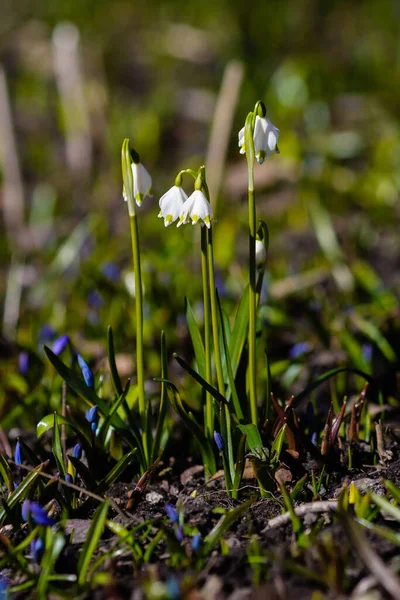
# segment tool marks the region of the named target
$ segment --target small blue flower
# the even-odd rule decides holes
[[[97,309],[101,308],[103,306],[104,302],[103,296],[96,290],[91,290],[88,294],[87,301],[88,299],[88,303],[92,308]]]
[[[214,439],[219,451],[223,451],[224,449],[224,441],[221,435],[221,434],[216,431],[214,431]]]
[[[29,500],[24,500],[22,507],[22,516],[25,521],[28,521],[30,515],[35,524],[39,525],[48,526],[52,526],[55,522],[49,518],[45,509],[37,503]]]
[[[15,459],[15,463],[18,465],[22,465],[22,455],[20,443],[18,440],[15,449],[15,453],[14,457]]]
[[[369,344],[365,343],[367,344],[362,344],[362,356],[365,362],[370,362],[372,358],[373,352],[373,346],[370,344]]]
[[[39,344],[41,345],[52,340],[55,336],[56,334],[53,328],[48,324],[45,324],[40,328],[38,337],[39,339]]]
[[[98,412],[99,408],[98,405],[94,405],[94,406],[86,411],[85,416],[86,420],[90,423],[92,433],[93,432],[94,433],[97,429],[98,424],[99,420],[99,416]]]
[[[200,533],[196,533],[193,537],[192,539],[191,546],[193,551],[196,552],[200,549],[201,541],[201,535]]]
[[[70,473],[66,473],[65,477],[65,481],[68,483],[73,483],[73,478],[71,474]]]
[[[176,530],[175,532],[175,536],[177,540],[181,543],[183,541],[184,537],[184,533],[182,525],[179,525]]]
[[[307,352],[310,351],[310,345],[306,342],[300,342],[294,345],[293,345],[289,352],[289,357],[290,359],[294,359],[298,358]]]
[[[41,562],[44,552],[44,545],[43,541],[39,538],[34,538],[36,539],[33,539],[30,545],[31,557],[33,561],[39,564]]]
[[[168,517],[173,524],[174,524],[178,523],[179,519],[179,517],[178,513],[176,509],[173,505],[168,503],[165,507],[166,512]]]
[[[18,359],[18,366],[20,374],[24,376],[28,374],[29,368],[29,353],[25,351],[21,351],[19,354]]]
[[[69,336],[65,334],[55,340],[53,344],[52,349],[53,353],[57,355],[61,354],[68,344],[69,342]]]
[[[7,600],[7,592],[8,582],[1,574],[0,576],[0,600]]]
[[[315,446],[317,446],[317,434],[315,431],[312,435],[311,440],[312,444]]]
[[[178,600],[182,597],[181,594],[181,587],[179,579],[173,576],[168,578],[166,583],[167,589],[168,599],[171,600]]]
[[[120,270],[117,265],[114,264],[109,262],[107,262],[102,265],[101,270],[102,274],[112,281],[116,282],[117,281],[119,280],[120,276]]]
[[[80,459],[82,455],[82,448],[81,444],[78,443],[74,446],[73,451],[73,457],[77,459]]]
[[[79,366],[86,384],[89,388],[94,388],[94,379],[93,374],[89,366],[80,354],[77,354],[77,358]]]

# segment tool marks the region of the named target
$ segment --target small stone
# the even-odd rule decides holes
[[[164,497],[160,493],[152,491],[146,494],[146,500],[148,503],[152,505],[159,504],[164,501]]]

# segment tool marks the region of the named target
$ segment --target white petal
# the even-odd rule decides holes
[[[275,132],[271,130],[268,134],[268,137],[267,144],[270,151],[271,152],[273,152],[275,150],[277,142],[277,138]]]
[[[244,142],[244,135],[245,129],[244,127],[239,131],[238,136],[238,142],[239,146],[242,146]]]
[[[182,188],[174,185],[171,189],[162,196],[159,202],[160,210],[160,214],[164,219],[164,223],[166,227],[172,224],[179,216],[181,212],[183,205],[187,198],[186,194]]]
[[[136,202],[140,207],[143,199],[148,195],[150,195],[152,183],[152,179],[148,172],[145,168],[141,163],[138,164],[132,163],[132,169],[134,181],[134,195]]]
[[[209,228],[210,226],[213,215],[212,208],[210,204],[203,193],[199,190],[195,190],[192,195],[194,201],[190,211],[190,218],[192,219],[192,223],[195,224],[199,220],[203,221]]]
[[[177,227],[179,227],[183,224],[185,224],[189,222],[189,214],[190,214],[193,203],[194,203],[193,194],[184,202],[184,203],[181,208],[180,214],[179,216],[179,220],[177,224]]]
[[[257,114],[256,118],[253,137],[254,143],[254,147],[256,155],[262,150],[264,149],[263,144],[265,136],[265,132],[264,123],[265,119],[261,119]]]

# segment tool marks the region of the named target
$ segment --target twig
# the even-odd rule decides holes
[[[294,509],[295,514],[300,517],[309,514],[316,514],[337,510],[337,500],[329,500],[327,501],[320,501],[303,504],[302,506],[296,507]],[[279,527],[291,521],[291,516],[289,512],[283,514],[270,520],[268,524],[260,533],[265,533],[271,529]]]

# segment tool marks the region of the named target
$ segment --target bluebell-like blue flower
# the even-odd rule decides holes
[[[22,455],[20,443],[18,440],[15,449],[15,453],[14,457],[15,459],[15,463],[18,465],[22,465]]]
[[[55,337],[56,333],[54,329],[48,324],[45,324],[40,328],[38,337],[39,339],[39,344],[41,345],[52,340]]]
[[[364,361],[369,362],[371,361],[373,353],[373,347],[371,344],[365,343],[366,344],[362,344],[362,356],[364,360]]]
[[[86,420],[90,423],[91,429],[91,430],[94,434],[96,432],[99,421],[99,416],[98,412],[99,408],[98,405],[94,405],[94,406],[86,411],[85,416]]]
[[[184,537],[184,533],[182,525],[179,525],[176,530],[175,532],[175,536],[177,540],[181,543],[183,541]]]
[[[120,270],[117,265],[114,264],[110,262],[107,262],[102,265],[101,270],[102,274],[109,279],[115,282],[119,280],[120,278]]]
[[[179,517],[178,513],[176,509],[172,504],[168,503],[165,507],[166,512],[168,517],[173,524],[174,524],[178,523],[179,519]]]
[[[306,342],[300,342],[294,345],[293,345],[289,352],[289,358],[291,359],[295,359],[301,356],[310,350],[310,345]]]
[[[92,290],[88,293],[88,297],[87,297],[89,305],[93,308],[98,309],[102,307],[104,303],[104,300],[102,295],[96,290]]]
[[[29,353],[25,351],[21,351],[18,356],[18,367],[20,374],[24,376],[28,374],[29,368]]]
[[[74,446],[73,451],[73,457],[77,459],[80,459],[82,455],[82,447],[80,443],[78,443]]]
[[[315,446],[317,446],[317,434],[315,431],[312,435],[311,440],[312,444]]]
[[[8,582],[1,574],[0,576],[0,600],[7,600],[7,592]]]
[[[94,379],[93,374],[89,366],[80,354],[77,354],[77,358],[79,366],[86,384],[89,388],[93,388],[94,386]]]
[[[53,353],[57,355],[61,354],[68,344],[69,342],[69,336],[65,334],[56,339],[53,344],[52,349]]]
[[[45,509],[37,503],[29,500],[24,500],[22,507],[22,516],[25,521],[28,521],[30,515],[35,524],[39,525],[48,526],[52,526],[55,522],[49,518]]]
[[[192,539],[191,546],[193,551],[196,552],[200,549],[201,541],[201,535],[200,533],[196,533],[193,537]]]
[[[65,477],[65,481],[68,483],[73,483],[73,478],[71,474],[70,473],[66,473]]]
[[[45,549],[43,541],[39,538],[34,538],[36,539],[33,539],[30,545],[31,557],[34,562],[39,563],[41,562],[44,552]]]
[[[214,431],[214,439],[219,451],[223,451],[224,449],[224,441],[221,435],[221,434],[216,431]]]

